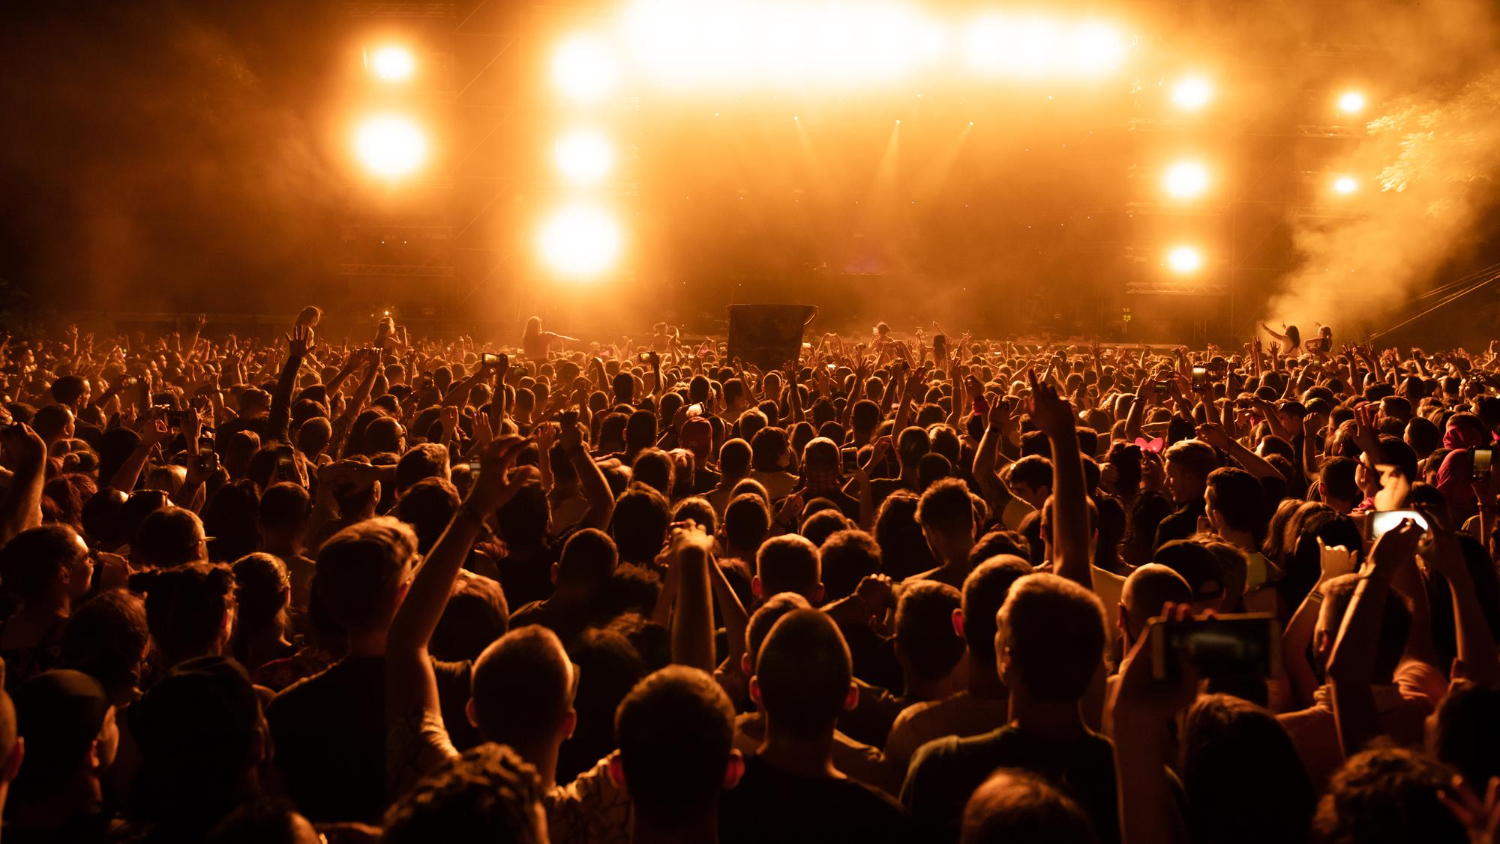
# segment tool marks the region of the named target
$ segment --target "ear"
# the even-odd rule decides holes
[[[751,676],[749,682],[748,691],[750,699],[758,707],[762,707],[762,695],[757,676]]]
[[[951,619],[954,632],[958,638],[965,639],[964,628],[964,618],[962,609],[954,609],[951,616]]]
[[[726,768],[723,784],[723,789],[727,791],[736,787],[744,773],[745,768],[743,756],[738,749],[732,749]]]
[[[609,777],[614,784],[628,793],[628,788],[623,767],[623,762],[620,754],[617,750],[610,755],[607,764],[607,769]]]
[[[753,675],[753,668],[750,657],[748,653],[742,653],[740,664],[741,671],[744,676],[749,677]]]
[[[100,766],[100,742],[96,740],[90,743],[86,758],[87,767],[91,770],[97,770]]]
[[[0,783],[8,783],[13,782],[21,766],[24,756],[24,738],[18,736],[11,750],[4,760],[3,765],[0,769]]]
[[[843,706],[844,711],[854,711],[859,704],[860,694],[858,685],[851,681]]]
[[[760,579],[758,575],[752,576],[751,585],[752,596],[758,600],[763,598],[763,587]]]
[[[550,582],[556,586],[560,564],[555,562],[550,565]]]
[[[570,738],[573,736],[576,729],[578,718],[576,710],[570,707],[564,719],[564,739]]]
[[[472,726],[476,728],[478,727],[475,701],[471,696],[465,704],[465,713],[468,723]]]

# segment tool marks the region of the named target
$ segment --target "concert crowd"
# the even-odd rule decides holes
[[[0,341],[0,658],[0,787],[4,842],[370,842],[611,844],[681,842],[1232,844],[1236,842],[1494,842],[1500,818],[1500,584],[1496,568],[1500,362],[1495,353],[1381,348],[1268,328],[1236,349],[995,340],[880,325],[864,336],[817,335],[775,364],[662,324],[637,341],[590,342],[547,331],[534,317],[514,345],[414,334],[387,317],[354,343],[321,335],[322,312],[311,306],[275,335],[236,337],[197,316],[166,335],[55,333]]]

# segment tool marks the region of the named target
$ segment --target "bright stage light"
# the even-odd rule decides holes
[[[1348,175],[1337,177],[1332,184],[1333,192],[1343,195],[1348,195],[1358,191],[1358,181],[1354,178]]]
[[[427,139],[422,130],[410,119],[395,114],[368,118],[355,129],[354,150],[361,163],[375,175],[386,178],[397,178],[411,174],[425,162],[427,155]]]
[[[551,66],[553,81],[564,94],[577,101],[585,103],[597,102],[614,90],[618,80],[618,71],[610,47],[599,38],[591,35],[574,35],[559,45],[554,54]]]
[[[1366,98],[1361,92],[1355,91],[1349,91],[1342,94],[1338,100],[1338,109],[1347,114],[1357,114],[1365,108],[1366,102]]]
[[[571,182],[581,185],[596,184],[613,169],[615,158],[614,148],[609,139],[600,132],[589,129],[574,129],[558,138],[554,146],[554,160],[560,172]]]
[[[1173,272],[1184,275],[1194,273],[1201,268],[1203,261],[1202,256],[1198,249],[1190,246],[1178,246],[1173,248],[1167,253],[1166,260],[1167,265]]]
[[[1212,99],[1214,92],[1212,83],[1204,77],[1188,77],[1178,81],[1174,86],[1171,95],[1173,102],[1180,108],[1191,111],[1201,109]]]
[[[623,234],[617,221],[604,209],[592,204],[579,203],[562,207],[546,221],[541,231],[539,244],[543,260],[552,270],[565,277],[583,279],[600,275],[609,269],[617,259],[623,243]]]
[[[415,60],[411,52],[399,46],[383,46],[375,50],[369,55],[368,66],[379,79],[390,82],[402,82],[410,78],[415,70]]]
[[[1210,179],[1207,169],[1200,163],[1193,161],[1185,161],[1174,164],[1165,173],[1164,184],[1169,195],[1181,199],[1195,198],[1207,190]]]

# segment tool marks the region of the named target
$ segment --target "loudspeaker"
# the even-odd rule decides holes
[[[729,328],[728,335],[728,354],[731,358],[738,357],[748,364],[753,364],[764,370],[777,369],[799,357],[803,340],[803,329],[817,314],[817,307],[807,305],[748,304],[728,305]]]

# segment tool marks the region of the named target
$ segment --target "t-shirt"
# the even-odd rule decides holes
[[[762,844],[773,841],[779,844],[839,844],[880,844],[915,840],[903,810],[895,801],[880,792],[851,779],[813,778],[789,773],[774,767],[757,755],[746,758],[745,771],[737,786],[724,794],[719,807],[719,829],[721,844]]]
[[[1185,504],[1166,517],[1159,523],[1156,534],[1154,548],[1158,548],[1170,541],[1187,539],[1197,532],[1200,518],[1206,515],[1206,507],[1204,499],[1200,497]]]
[[[892,775],[882,752],[877,748],[855,740],[839,730],[834,730],[831,762],[840,773],[893,797],[899,793],[902,777]],[[740,713],[736,718],[732,745],[748,757],[758,752],[765,739],[765,718],[761,712]]]
[[[300,812],[316,823],[353,821],[379,824],[387,805],[385,771],[386,749],[384,657],[347,657],[322,672],[291,685],[275,697],[265,711],[275,745],[275,759],[290,795]],[[469,696],[469,664],[434,662],[439,691],[446,708],[460,717]]]
[[[1116,784],[1112,745],[1106,737],[1091,733],[1073,742],[1052,742],[1010,725],[986,734],[967,738],[945,738],[927,743],[915,754],[902,791],[902,800],[924,842],[956,842],[964,807],[970,795],[998,768],[1018,768],[1042,776],[1076,800],[1092,821],[1100,844],[1119,842]]]
[[[543,626],[553,631],[564,644],[568,644],[581,633],[591,620],[589,614],[582,610],[562,608],[550,605],[547,601],[535,601],[524,605],[510,615],[509,626],[512,630],[531,625]]]
[[[1009,697],[995,699],[978,697],[965,690],[942,700],[918,703],[909,706],[900,713],[892,726],[885,750],[888,763],[901,771],[903,776],[913,755],[926,743],[945,737],[965,737],[989,733],[1005,725],[1009,717]]]

